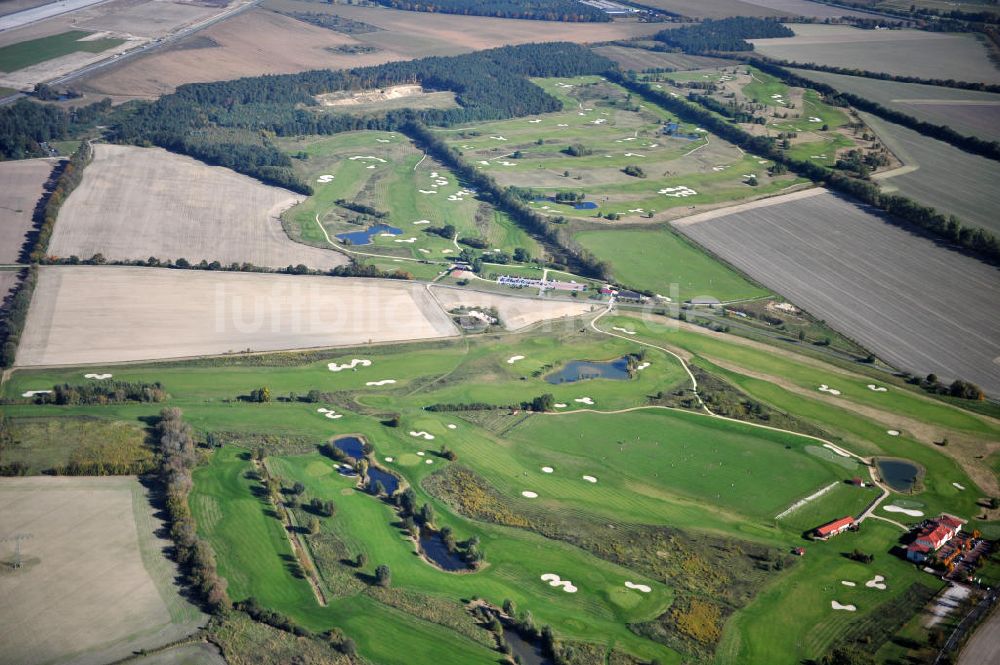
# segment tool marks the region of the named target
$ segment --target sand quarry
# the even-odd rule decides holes
[[[5,628],[0,634],[0,661],[27,665],[60,661],[87,663],[113,662],[143,648],[154,648],[194,633],[204,616],[179,596],[173,583],[177,568],[158,552],[170,543],[153,535],[160,525],[139,482],[131,477],[75,478],[6,478],[0,486],[0,533],[28,532],[34,536],[22,544],[23,568],[15,574],[0,574],[0,618]],[[0,559],[6,561],[12,555],[13,545],[5,542],[0,545]],[[143,558],[143,550],[156,555]]]
[[[327,269],[347,263],[346,257],[338,252],[301,245],[287,237],[278,218],[281,212],[305,198],[288,190],[269,186],[225,168],[209,166],[194,159],[154,148],[95,144],[94,161],[85,169],[83,180],[62,207],[49,248],[51,255],[66,257],[74,254],[84,259],[101,252],[108,260],[145,260],[151,256],[164,260],[186,259],[193,263],[217,260],[226,265],[236,262],[276,268],[302,263],[315,269]]]
[[[423,285],[399,281],[180,270],[110,266],[43,266],[16,360],[17,365],[83,364],[221,354],[247,350],[264,351],[449,337],[459,334],[449,317],[432,299]]]

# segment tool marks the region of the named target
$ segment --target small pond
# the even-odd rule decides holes
[[[598,378],[618,380],[629,380],[631,377],[628,370],[628,360],[626,356],[610,361],[571,361],[559,370],[545,377],[546,381],[551,384],[560,384]]]
[[[582,201],[574,205],[574,208],[580,210],[590,210],[598,208],[598,204],[594,202],[590,201]]]
[[[890,488],[899,492],[910,492],[916,483],[920,470],[916,464],[903,459],[876,459],[876,465],[880,475]]]
[[[384,233],[388,233],[392,235],[398,235],[402,234],[402,230],[396,227],[380,223],[369,227],[363,231],[356,231],[337,234],[336,237],[343,241],[349,241],[351,245],[364,245],[371,244],[372,238],[376,235]]]
[[[511,649],[512,654],[517,657],[518,661],[522,665],[553,665],[552,661],[545,656],[539,643],[528,641],[515,631],[505,625],[503,633],[505,640]]]
[[[371,485],[372,491],[374,491],[375,483],[380,481],[385,488],[386,492],[390,497],[399,487],[399,478],[370,464],[368,471],[368,476],[371,481]],[[364,451],[364,444],[358,437],[352,436],[346,436],[334,440],[336,447],[349,457],[359,460],[365,456]]]
[[[449,552],[443,537],[440,532],[426,529],[421,531],[420,540],[420,545],[425,555],[441,568],[447,571],[456,571],[467,570],[469,567],[457,553]]]

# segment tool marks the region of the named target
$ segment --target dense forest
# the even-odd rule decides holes
[[[433,0],[429,2],[422,2],[418,0],[375,0],[381,5],[396,9],[437,13],[472,15],[506,18],[574,22],[607,22],[612,19],[605,12],[576,0]]]
[[[528,77],[574,76],[599,73],[613,66],[610,61],[577,44],[548,43],[499,48],[451,57],[435,57],[339,71],[319,70],[297,74],[255,77],[222,82],[181,85],[176,92],[151,103],[137,103],[117,114],[108,138],[121,143],[154,144],[250,175],[266,182],[309,194],[312,188],[296,179],[288,156],[258,136],[261,130],[283,136],[333,133],[366,129],[393,130],[412,119],[438,126],[508,118],[560,110],[562,103],[531,82]],[[380,115],[362,116],[330,113],[318,105],[314,95],[335,91],[371,89],[418,82],[427,90],[455,92],[458,109],[394,110]],[[246,137],[257,132],[252,142]]]
[[[8,106],[0,107],[0,160],[44,157],[50,154],[41,144],[46,142],[64,139],[81,130],[94,124],[111,106],[110,100],[106,99],[87,106],[72,108],[68,111],[55,106],[35,103],[26,99],[21,99]]]
[[[945,125],[935,125],[854,94],[839,91],[827,84],[813,81],[802,77],[772,62],[755,59],[750,59],[750,64],[765,72],[777,77],[792,86],[812,88],[843,106],[849,105],[859,110],[871,113],[894,123],[908,127],[926,136],[946,142],[967,152],[996,160],[1000,159],[1000,143],[993,141],[987,141],[971,136],[964,135]]]
[[[753,135],[714,112],[697,105],[700,95],[692,94],[689,100],[673,96],[614,70],[608,73],[608,77],[634,93],[645,97],[676,114],[682,120],[698,125],[749,152],[772,160],[782,168],[879,209],[889,214],[889,219],[917,228],[989,261],[1000,262],[1000,243],[993,234],[980,228],[965,227],[956,217],[943,215],[931,207],[920,204],[902,195],[883,193],[876,182],[847,176],[810,161],[791,158],[782,151],[774,138]]]
[[[792,30],[775,20],[745,17],[734,17],[717,20],[706,20],[699,24],[664,30],[654,35],[653,39],[690,54],[700,54],[716,52],[752,51],[754,46],[745,40],[759,38],[790,37],[795,35]]]

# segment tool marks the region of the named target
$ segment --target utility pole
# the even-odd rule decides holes
[[[17,569],[22,567],[21,545],[22,541],[32,538],[32,534],[28,533],[16,533],[0,539],[0,542],[15,542],[15,555],[12,564],[11,564],[13,568]]]

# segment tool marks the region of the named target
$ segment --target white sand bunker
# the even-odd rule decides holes
[[[348,363],[344,364],[330,363],[328,365],[328,369],[333,372],[338,372],[347,369],[353,369],[357,367],[367,367],[372,365],[372,361],[365,359],[353,359]]]
[[[832,388],[825,384],[821,384],[817,389],[822,392],[826,392],[832,395],[837,396],[841,395],[841,391]]]
[[[873,579],[865,582],[865,586],[869,588],[873,588],[881,590],[886,590],[886,585],[884,582],[885,578],[881,575],[875,575]]]
[[[836,454],[842,457],[850,457],[850,454],[845,452],[837,447],[831,444],[826,443],[822,446],[832,451]]]
[[[448,423],[447,428],[452,430],[457,429],[457,425],[453,424],[449,424]]]
[[[429,254],[431,253],[430,250],[429,250],[422,248],[418,248],[418,251],[425,254]]]
[[[318,177],[317,180],[318,183],[323,183],[323,184],[331,182],[335,179],[334,175],[330,174],[323,174]]]
[[[855,587],[856,583],[852,581],[842,580],[842,585],[850,587]]]
[[[384,458],[384,461],[390,463],[394,462],[394,457],[388,456]]]
[[[543,473],[545,473],[550,474],[554,472],[554,468],[549,466],[545,466],[541,467],[541,469]]]
[[[340,419],[344,415],[336,413],[336,411],[332,409],[318,408],[317,412],[325,415],[326,418],[333,419]]]
[[[30,390],[22,393],[22,397],[28,398],[33,397],[37,395],[50,394],[54,391],[50,390]]]
[[[953,486],[963,492],[966,488],[962,485],[956,482],[951,483]]]
[[[113,375],[110,373],[87,373],[89,374],[84,374],[84,378],[96,380],[104,380],[112,378]]]
[[[507,359],[507,364],[512,364],[516,362],[525,358],[525,356],[521,355],[514,355]]]
[[[574,399],[575,402],[584,404],[589,405],[594,405],[594,402],[592,398],[586,396],[584,397]]]
[[[635,331],[620,327],[614,327],[611,329],[630,335],[635,335],[637,331]]]
[[[818,117],[809,117],[809,122],[816,123],[821,123],[822,119]]]
[[[697,194],[696,190],[682,185],[683,186],[669,187],[658,190],[658,193],[675,198],[692,196]]]
[[[636,367],[636,371],[641,371],[649,367],[652,364],[649,362],[644,362],[640,364]]]
[[[913,517],[920,517],[925,516],[923,512],[919,510],[905,508],[900,506],[892,505],[887,505],[882,507],[886,512],[904,514]]]
[[[900,435],[900,431],[896,430],[887,430],[887,434],[891,436],[898,436]]]
[[[435,436],[425,431],[409,431],[410,436],[417,438],[422,438],[426,440],[434,440]]]
[[[507,141],[508,139],[502,136],[490,136],[489,138],[500,141]]]
[[[582,478],[586,481],[592,483],[597,483],[597,478],[593,476],[589,475],[583,475]]]
[[[418,189],[418,190],[421,194],[430,195],[436,194],[437,192],[433,190],[426,190]]]
[[[383,143],[390,143],[390,140],[388,139],[376,138],[376,142]]]
[[[867,384],[868,389],[874,392],[888,392],[886,387],[879,386],[875,384]]]
[[[650,593],[652,590],[650,586],[642,584],[632,583],[631,581],[627,581],[623,584],[626,588],[637,590],[643,593]]]
[[[431,221],[430,220],[422,219],[423,220],[418,220],[413,222],[413,225],[426,225],[431,223]]]
[[[556,408],[566,408],[568,405],[564,403],[555,403],[553,406]]]
[[[568,127],[568,124],[560,123],[556,126],[559,127],[563,128]]]
[[[410,237],[412,238],[400,239],[395,239],[394,242],[411,244],[415,242],[417,238],[415,237]]]
[[[383,380],[366,382],[366,386],[380,386],[394,384],[398,381],[393,379],[387,379]]]
[[[625,155],[623,156],[630,157],[635,157],[644,158],[645,156],[641,154],[629,152],[627,152],[623,154]]]
[[[550,586],[558,588],[561,587],[566,593],[575,593],[578,589],[568,580],[562,580],[558,575],[550,573],[541,575],[541,580],[548,583]]]
[[[377,161],[381,163],[386,163],[386,160],[378,157],[369,155],[370,156],[353,156],[348,158],[353,161],[360,160],[370,160]]]
[[[528,121],[531,124],[536,124],[541,122],[541,119],[533,119]]]
[[[434,460],[432,459],[426,459],[425,462],[425,464],[433,464],[434,462]]]
[[[521,492],[521,495],[526,498],[533,499],[538,497],[538,494],[535,492],[526,490]]]
[[[427,454],[423,451],[419,451],[415,454],[422,457],[426,455]]]
[[[832,609],[837,610],[842,610],[851,612],[855,612],[857,609],[855,605],[851,604],[844,605],[836,601],[831,601],[831,605]]]

